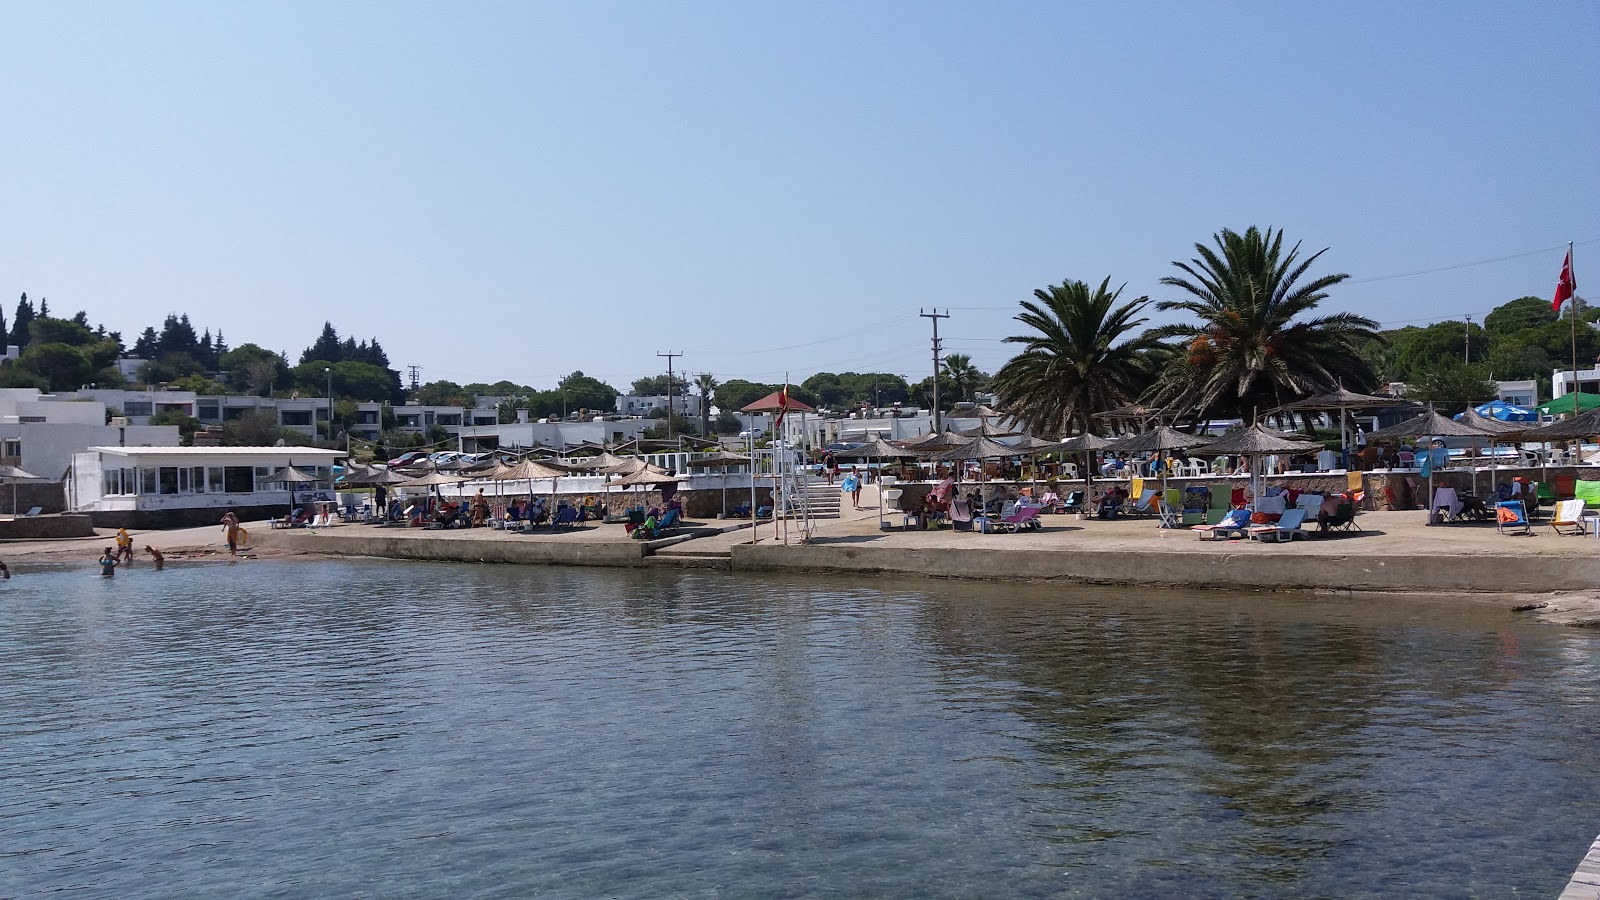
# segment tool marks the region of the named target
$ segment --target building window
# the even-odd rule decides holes
[[[225,480],[224,469],[221,467],[209,467],[207,470],[208,480],[211,492],[216,493],[225,492]]]
[[[224,491],[228,493],[251,493],[255,490],[253,468],[249,466],[231,466],[224,469],[223,479]]]
[[[220,420],[220,407],[218,403],[212,403],[200,403],[197,407],[198,412],[197,417],[199,420],[208,422]]]
[[[285,426],[307,426],[311,425],[311,416],[309,412],[305,411],[281,411],[281,424]]]
[[[140,494],[153,495],[158,494],[158,469],[154,467],[140,467]]]
[[[205,476],[206,472],[203,467],[192,467],[190,470],[190,480],[191,488],[194,493],[206,493],[206,480]]]
[[[21,453],[20,439],[5,439],[3,443],[3,450],[0,450],[0,456],[16,458],[20,457]]]
[[[131,417],[146,417],[153,414],[153,403],[144,401],[126,401],[123,406],[124,415]]]
[[[175,494],[179,493],[179,467],[159,467],[159,493],[164,495]]]

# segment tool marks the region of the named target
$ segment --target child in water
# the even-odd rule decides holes
[[[145,552],[150,556],[154,564],[156,571],[162,571],[164,567],[164,557],[160,550],[147,544],[144,548]]]

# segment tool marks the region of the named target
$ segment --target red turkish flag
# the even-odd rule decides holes
[[[1576,288],[1575,278],[1572,269],[1571,249],[1566,257],[1552,304],[1552,310],[1559,313],[1562,304],[1574,296]]]

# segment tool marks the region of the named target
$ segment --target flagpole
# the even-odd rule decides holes
[[[1571,347],[1573,407],[1571,415],[1575,417],[1579,412],[1578,403],[1579,384],[1577,372],[1578,371],[1576,349],[1576,317],[1578,313],[1578,299],[1575,286],[1575,264],[1573,258],[1573,242],[1569,242],[1569,252],[1567,256],[1567,275],[1568,281],[1572,286],[1569,309],[1569,317],[1571,321]]]

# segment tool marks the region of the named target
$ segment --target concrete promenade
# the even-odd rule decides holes
[[[1597,838],[1584,859],[1578,866],[1568,885],[1559,896],[1559,900],[1600,900],[1600,838]]]
[[[1185,529],[1159,529],[1153,517],[1104,522],[1052,515],[1042,517],[1044,530],[1011,534],[934,531],[879,531],[875,492],[869,486],[860,511],[844,506],[841,519],[823,520],[809,544],[800,544],[798,524],[790,522],[788,546],[776,538],[773,522],[760,524],[755,545],[748,524],[712,520],[692,524],[659,541],[629,540],[621,526],[589,524],[569,531],[510,534],[492,529],[442,530],[354,525],[317,529],[273,530],[264,522],[247,523],[251,544],[261,555],[320,554],[470,562],[628,567],[697,567],[745,572],[822,572],[983,579],[1006,579],[1252,590],[1333,590],[1441,593],[1528,594],[1593,590],[1600,585],[1600,539],[1556,535],[1546,524],[1535,525],[1533,537],[1501,535],[1490,522],[1427,527],[1423,512],[1366,512],[1356,519],[1363,531],[1277,544],[1246,541],[1208,542]],[[137,533],[136,542],[175,552],[217,553],[222,548],[220,527]],[[0,559],[43,553],[97,554],[100,539],[0,545]],[[900,514],[884,515],[896,527]]]

